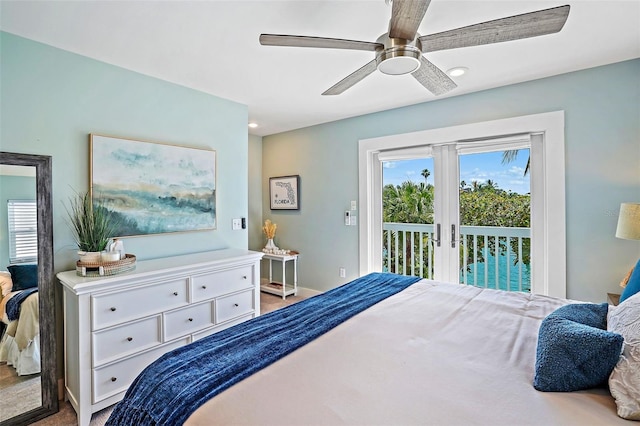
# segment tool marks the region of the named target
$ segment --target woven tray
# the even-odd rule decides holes
[[[135,269],[136,259],[135,255],[126,253],[125,258],[117,261],[92,263],[77,261],[76,266],[76,271],[77,275],[89,277],[107,276],[121,273]]]

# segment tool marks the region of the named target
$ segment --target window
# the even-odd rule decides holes
[[[35,200],[8,200],[9,251],[9,257],[10,263],[24,263],[37,261],[37,208]]]

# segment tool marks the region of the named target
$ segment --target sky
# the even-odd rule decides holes
[[[466,155],[460,156],[460,180],[466,182],[468,186],[474,181],[484,183],[490,179],[494,181],[500,189],[525,194],[530,192],[530,182],[529,175],[524,176],[524,172],[529,156],[529,149],[523,149],[518,152],[516,160],[508,164],[502,164],[502,151]],[[415,182],[425,182],[421,174],[423,169],[428,169],[431,173],[426,182],[434,184],[434,165],[433,158],[383,162],[383,185],[390,184],[399,185],[403,182],[409,180]]]

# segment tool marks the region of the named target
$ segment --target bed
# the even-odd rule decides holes
[[[342,303],[349,306],[354,296],[345,289],[367,280],[378,281],[394,274],[370,274],[329,292],[270,313],[167,354],[143,371],[114,410],[107,424],[265,425],[412,424],[456,425],[561,425],[630,424],[616,414],[619,407],[605,383],[578,391],[544,392],[534,389],[533,380],[543,376],[545,351],[538,336],[545,324],[561,327],[566,323],[581,330],[582,324],[557,312],[589,308],[586,322],[607,320],[612,311],[604,304],[584,304],[557,298],[421,280],[383,298],[306,343],[282,355],[273,355],[278,346],[264,343],[281,335],[284,341],[294,340],[316,324],[339,314],[339,303],[325,312],[320,300],[333,292],[345,292]],[[256,371],[237,372],[234,380],[216,371],[219,363],[221,371],[231,370],[237,365],[267,364]],[[622,340],[614,331],[593,331],[618,343],[612,350],[616,359],[623,359]],[[257,328],[268,328],[271,323],[275,332],[245,346],[242,341]],[[235,360],[231,354],[214,352],[227,343],[237,346],[241,353]],[[567,337],[556,338],[554,342],[584,342],[585,334],[574,334]],[[592,351],[577,346],[579,355]],[[252,355],[251,347],[265,346]],[[552,367],[550,379],[557,379]]]
[[[20,376],[40,373],[41,368],[40,351],[39,302],[39,294],[37,290],[37,265],[12,265],[7,268],[9,272],[0,272],[0,281],[2,285],[2,298],[0,302],[0,320],[3,324],[4,331],[0,340],[0,362],[4,362],[15,368],[16,373]]]

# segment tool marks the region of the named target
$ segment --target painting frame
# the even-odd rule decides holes
[[[300,185],[300,175],[291,175],[287,176],[269,177],[269,188],[270,210],[300,210],[300,193],[299,189]]]
[[[114,214],[118,224],[117,237],[124,237],[196,231],[208,231],[217,229],[217,153],[214,149],[192,147],[90,133],[89,137],[90,147],[90,188],[93,205],[105,208]]]

